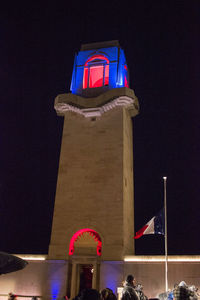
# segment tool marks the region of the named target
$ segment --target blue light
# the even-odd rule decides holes
[[[115,46],[104,47],[95,49],[92,47],[85,50],[79,51],[75,57],[72,78],[71,85],[70,89],[72,93],[85,97],[95,97],[111,89],[124,87],[128,85],[128,71],[125,57],[124,52],[119,46],[113,45]],[[93,87],[89,87],[87,84],[83,84],[84,73],[84,69],[86,68],[87,61],[91,58],[96,56],[97,57],[99,56],[106,57],[109,70],[109,75],[108,82],[97,88]]]
[[[117,87],[123,87],[124,86],[123,82],[123,78],[122,74],[120,74],[117,82]]]
[[[106,282],[105,286],[106,288],[110,288],[114,293],[116,293],[117,287],[117,279],[113,276],[114,274],[109,273],[111,274],[106,274],[105,277],[105,284]]]
[[[52,300],[56,300],[58,297],[58,296],[60,289],[60,282],[57,281],[59,280],[52,280],[51,283],[51,290]]]

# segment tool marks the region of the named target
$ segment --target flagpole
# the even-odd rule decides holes
[[[163,177],[164,183],[164,203],[165,219],[165,290],[167,293],[168,289],[168,259],[167,242],[167,207],[166,190],[166,183],[167,177]]]

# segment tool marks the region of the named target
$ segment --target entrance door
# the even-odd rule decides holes
[[[85,289],[91,289],[92,287],[93,271],[93,265],[91,264],[81,264],[80,267],[79,280],[80,284],[79,291],[80,292]]]
[[[69,289],[67,295],[70,294],[70,299],[72,299],[76,296],[84,289],[89,289],[91,288],[99,290],[100,275],[100,262],[97,257],[93,257],[77,256],[72,258],[71,265],[72,265],[71,272],[68,276],[68,288],[70,285],[70,291]]]

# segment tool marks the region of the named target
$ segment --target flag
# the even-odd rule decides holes
[[[155,216],[146,224],[138,231],[134,237],[134,239],[137,239],[146,234],[160,234],[164,235],[165,233],[165,218],[164,209],[165,208],[161,209],[157,215]]]

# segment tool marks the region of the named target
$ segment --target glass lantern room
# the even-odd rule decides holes
[[[110,89],[124,87],[129,87],[128,69],[125,57],[124,52],[120,47],[118,41],[110,41],[112,42],[97,43],[82,45],[81,49],[75,57],[72,79],[71,84],[71,92],[78,95],[85,97],[94,97],[99,95],[105,92]]]

